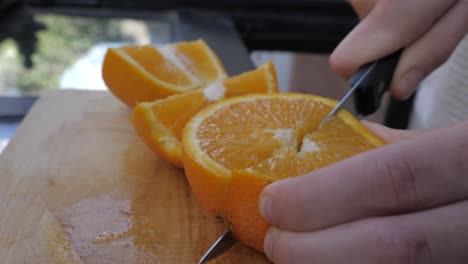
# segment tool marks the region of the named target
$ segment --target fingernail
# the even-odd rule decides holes
[[[264,250],[266,255],[270,260],[273,244],[273,239],[274,235],[273,232],[275,232],[275,228],[273,227],[271,227],[267,232],[264,239]]]
[[[271,197],[267,194],[262,194],[260,198],[259,207],[260,214],[268,221],[272,220],[271,219],[271,213],[272,201]]]
[[[401,83],[398,88],[399,88],[401,96],[402,94],[405,100],[406,99],[411,95],[413,91],[415,91],[418,85],[424,80],[425,76],[424,72],[421,71],[416,69],[412,69],[405,75]]]

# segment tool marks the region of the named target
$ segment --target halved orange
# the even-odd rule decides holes
[[[109,48],[104,59],[102,71],[103,80],[114,95],[127,105],[132,106],[140,102],[146,102],[167,97],[167,96],[181,93],[199,88],[225,78],[227,76],[222,64],[217,56],[203,40],[196,40],[198,41],[174,43],[160,47],[156,47],[151,45],[137,46],[132,45],[119,48]]]
[[[182,141],[184,153],[183,159],[185,171],[193,192],[202,206],[228,226],[239,240],[263,252],[263,239],[268,226],[258,212],[258,196],[261,190],[270,183],[283,178],[302,175],[357,154],[384,145],[383,141],[363,126],[348,112],[341,110],[329,121],[321,124],[321,121],[336,104],[336,101],[313,95],[297,94],[279,94],[249,95],[226,99],[211,105],[197,113],[187,124],[183,131]]]
[[[208,105],[226,97],[230,97],[240,95],[252,93],[269,93],[278,92],[278,87],[275,69],[271,62],[268,62],[257,69],[220,81],[214,83],[205,88],[171,96],[167,98],[148,103],[140,103],[134,109],[132,115],[132,123],[140,138],[156,153],[162,158],[171,163],[182,168],[182,148],[181,141],[182,131],[188,120],[200,110]]]

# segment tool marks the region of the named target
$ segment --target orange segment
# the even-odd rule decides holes
[[[226,98],[229,97],[249,94],[254,93],[275,93],[279,92],[276,70],[272,62],[267,62],[256,70],[247,72],[237,76],[226,79],[223,84],[226,88]]]
[[[174,49],[174,53],[193,75],[198,76],[200,79],[208,81],[208,83],[219,80],[220,73],[225,73],[224,69],[221,62],[214,52],[205,45],[194,45],[187,43],[182,42],[174,44],[173,49]]]
[[[246,244],[255,247],[258,251],[263,251],[263,244],[264,236],[269,226],[262,216],[258,212],[258,203],[252,204],[252,197],[258,197],[265,186],[274,181],[269,177],[257,174],[255,174],[248,170],[234,170],[231,175],[231,179],[229,183],[226,195],[226,199],[223,206],[223,211],[222,215],[228,216],[227,222],[232,232],[236,235],[238,239]]]
[[[173,88],[188,89],[198,84],[198,80],[186,73],[183,68],[179,67],[172,61],[164,56],[164,54],[160,52],[158,48],[148,45],[143,46],[126,46],[114,51],[124,58],[134,62],[138,62],[142,71],[146,71],[151,76],[157,76],[157,80],[169,86],[176,86]]]
[[[328,122],[321,125],[321,121],[336,104],[336,101],[317,96],[301,94],[258,94],[230,98],[211,105],[197,113],[185,126],[182,139],[184,154],[183,160],[186,174],[192,189],[200,204],[213,214],[229,222],[234,235],[241,241],[257,249],[262,251],[262,241],[268,226],[258,213],[257,206],[259,192],[270,182],[307,173],[384,144],[384,142],[360,124],[351,114],[342,110]]]
[[[217,82],[203,89],[199,89],[181,94],[176,95],[149,103],[141,103],[136,106],[132,115],[132,122],[138,134],[151,149],[161,157],[177,166],[182,167],[182,149],[181,140],[183,128],[193,115],[208,105],[226,97],[251,93],[263,93],[278,92],[278,88],[275,70],[272,63],[268,62],[257,69],[240,75],[228,78],[221,82]]]
[[[127,105],[132,106],[140,102],[146,102],[167,97],[174,94],[179,94],[191,90],[197,89],[219,80],[223,79],[227,76],[223,67],[216,55],[207,45],[202,39],[197,41],[169,44],[162,47],[147,46],[127,46],[119,48],[110,48],[107,52],[103,64],[102,73],[103,79],[111,92],[118,98]]]

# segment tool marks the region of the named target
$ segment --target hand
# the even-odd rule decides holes
[[[260,196],[259,207],[262,214],[272,225],[265,238],[264,247],[266,255],[275,263],[358,263],[362,264],[419,263],[441,263],[460,264],[468,262],[468,121],[451,127],[432,131],[418,132],[401,132],[373,124],[366,125],[392,143],[387,145],[355,156],[307,175],[291,178],[276,182],[265,188]]]
[[[330,59],[332,67],[347,79],[361,66],[368,62],[376,60],[402,48],[405,48],[398,65],[390,89],[394,96],[401,99],[406,98],[412,94],[422,80],[440,65],[445,62],[458,44],[468,32],[468,1],[463,0],[351,0],[353,6],[363,20],[340,44],[333,53]]]

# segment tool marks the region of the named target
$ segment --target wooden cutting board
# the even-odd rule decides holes
[[[197,203],[191,192],[183,171],[159,159],[139,140],[130,123],[130,110],[106,92],[72,91],[56,91],[45,95],[37,101],[0,157],[0,258],[2,263],[196,263],[206,250],[222,231],[215,222]],[[269,263],[264,255],[239,244],[211,263]]]

